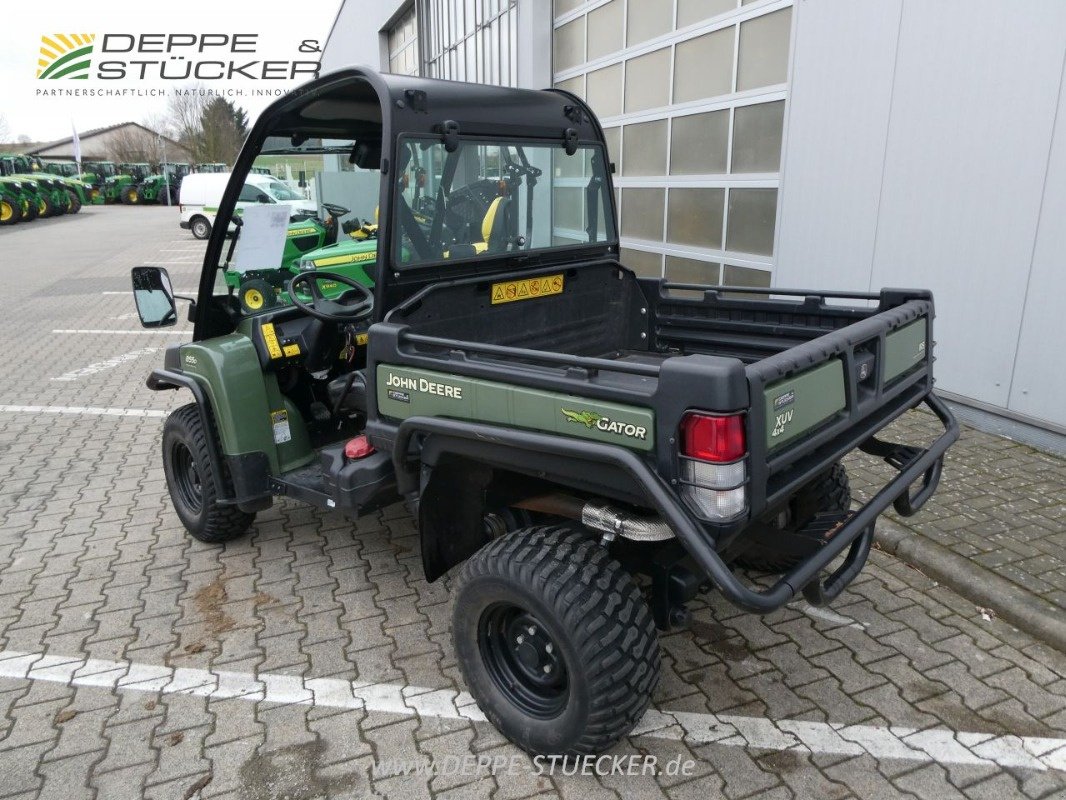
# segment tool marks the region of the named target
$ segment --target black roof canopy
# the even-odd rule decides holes
[[[568,134],[581,142],[602,141],[602,130],[591,111],[578,97],[559,90],[532,90],[378,73],[366,68],[349,67],[324,75],[274,103],[265,110],[259,122],[275,127],[312,128],[327,132],[352,134],[352,120],[364,121],[368,128],[376,127],[392,139],[400,133],[442,135],[446,123],[455,123],[461,135],[482,135],[563,140]]]

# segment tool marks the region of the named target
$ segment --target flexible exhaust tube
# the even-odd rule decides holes
[[[579,521],[587,527],[605,534],[612,540],[616,535],[635,541],[647,542],[662,541],[675,537],[672,529],[658,517],[645,517],[612,506],[602,501],[585,501],[571,496],[559,494],[550,494],[524,500],[515,505],[520,508],[560,516]]]

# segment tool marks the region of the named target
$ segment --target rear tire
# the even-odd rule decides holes
[[[790,520],[783,529],[776,524],[771,525],[783,536],[787,536],[805,526],[816,514],[824,512],[845,512],[850,508],[851,500],[850,484],[845,467],[837,461],[831,469],[799,491],[790,503]],[[743,567],[763,572],[778,573],[786,572],[820,549],[818,542],[800,537],[794,537],[798,552],[782,553],[760,542],[754,543],[737,558],[736,563]]]
[[[659,676],[660,656],[654,620],[635,582],[595,539],[566,525],[525,528],[495,539],[472,556],[461,569],[453,612],[453,640],[457,659],[468,688],[485,715],[509,740],[530,753],[567,755],[601,753],[631,731],[647,709]]]
[[[216,475],[211,465],[208,446],[208,436],[214,436],[214,430],[205,430],[198,405],[193,403],[180,407],[168,417],[164,426],[162,442],[163,466],[168,488],[174,508],[180,520],[192,536],[201,542],[220,543],[231,540],[244,534],[255,518],[255,514],[243,512],[234,505],[223,505],[218,502]],[[224,485],[229,486],[229,476],[224,474],[221,478]]]
[[[76,214],[81,210],[82,204],[76,192],[70,190],[67,192],[69,199],[68,213]]]
[[[195,238],[200,239],[205,239],[209,238],[212,229],[209,221],[205,218],[201,216],[195,216],[190,222],[190,229]]]

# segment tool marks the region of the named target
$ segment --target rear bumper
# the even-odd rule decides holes
[[[944,403],[931,393],[920,400],[930,408],[940,421],[945,431],[925,450],[910,449],[911,458],[898,466],[899,473],[845,521],[823,548],[783,576],[769,589],[755,590],[741,581],[716,551],[713,539],[679,499],[674,488],[635,452],[621,447],[533,432],[433,417],[412,417],[402,422],[397,430],[393,455],[400,495],[418,492],[419,472],[408,464],[408,451],[416,434],[473,440],[521,451],[544,453],[617,467],[627,474],[641,487],[648,501],[670,527],[703,572],[732,604],[751,612],[764,613],[776,610],[802,593],[814,604],[825,604],[837,596],[860,572],[870,552],[876,519],[892,504],[905,516],[916,512],[933,494],[938,484],[944,454],[959,436],[958,424]],[[845,549],[849,551],[843,564],[823,581],[819,574]],[[919,488],[912,495],[911,486],[920,481]]]

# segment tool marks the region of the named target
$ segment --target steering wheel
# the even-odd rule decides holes
[[[368,317],[373,309],[373,295],[367,287],[352,278],[335,273],[312,270],[299,274],[291,279],[285,287],[292,304],[314,318],[327,322],[344,323],[356,321]],[[359,300],[351,305],[326,298],[317,284],[325,280],[341,283],[359,292]],[[307,289],[312,298],[310,304],[298,298],[296,288],[303,284],[307,284]]]

